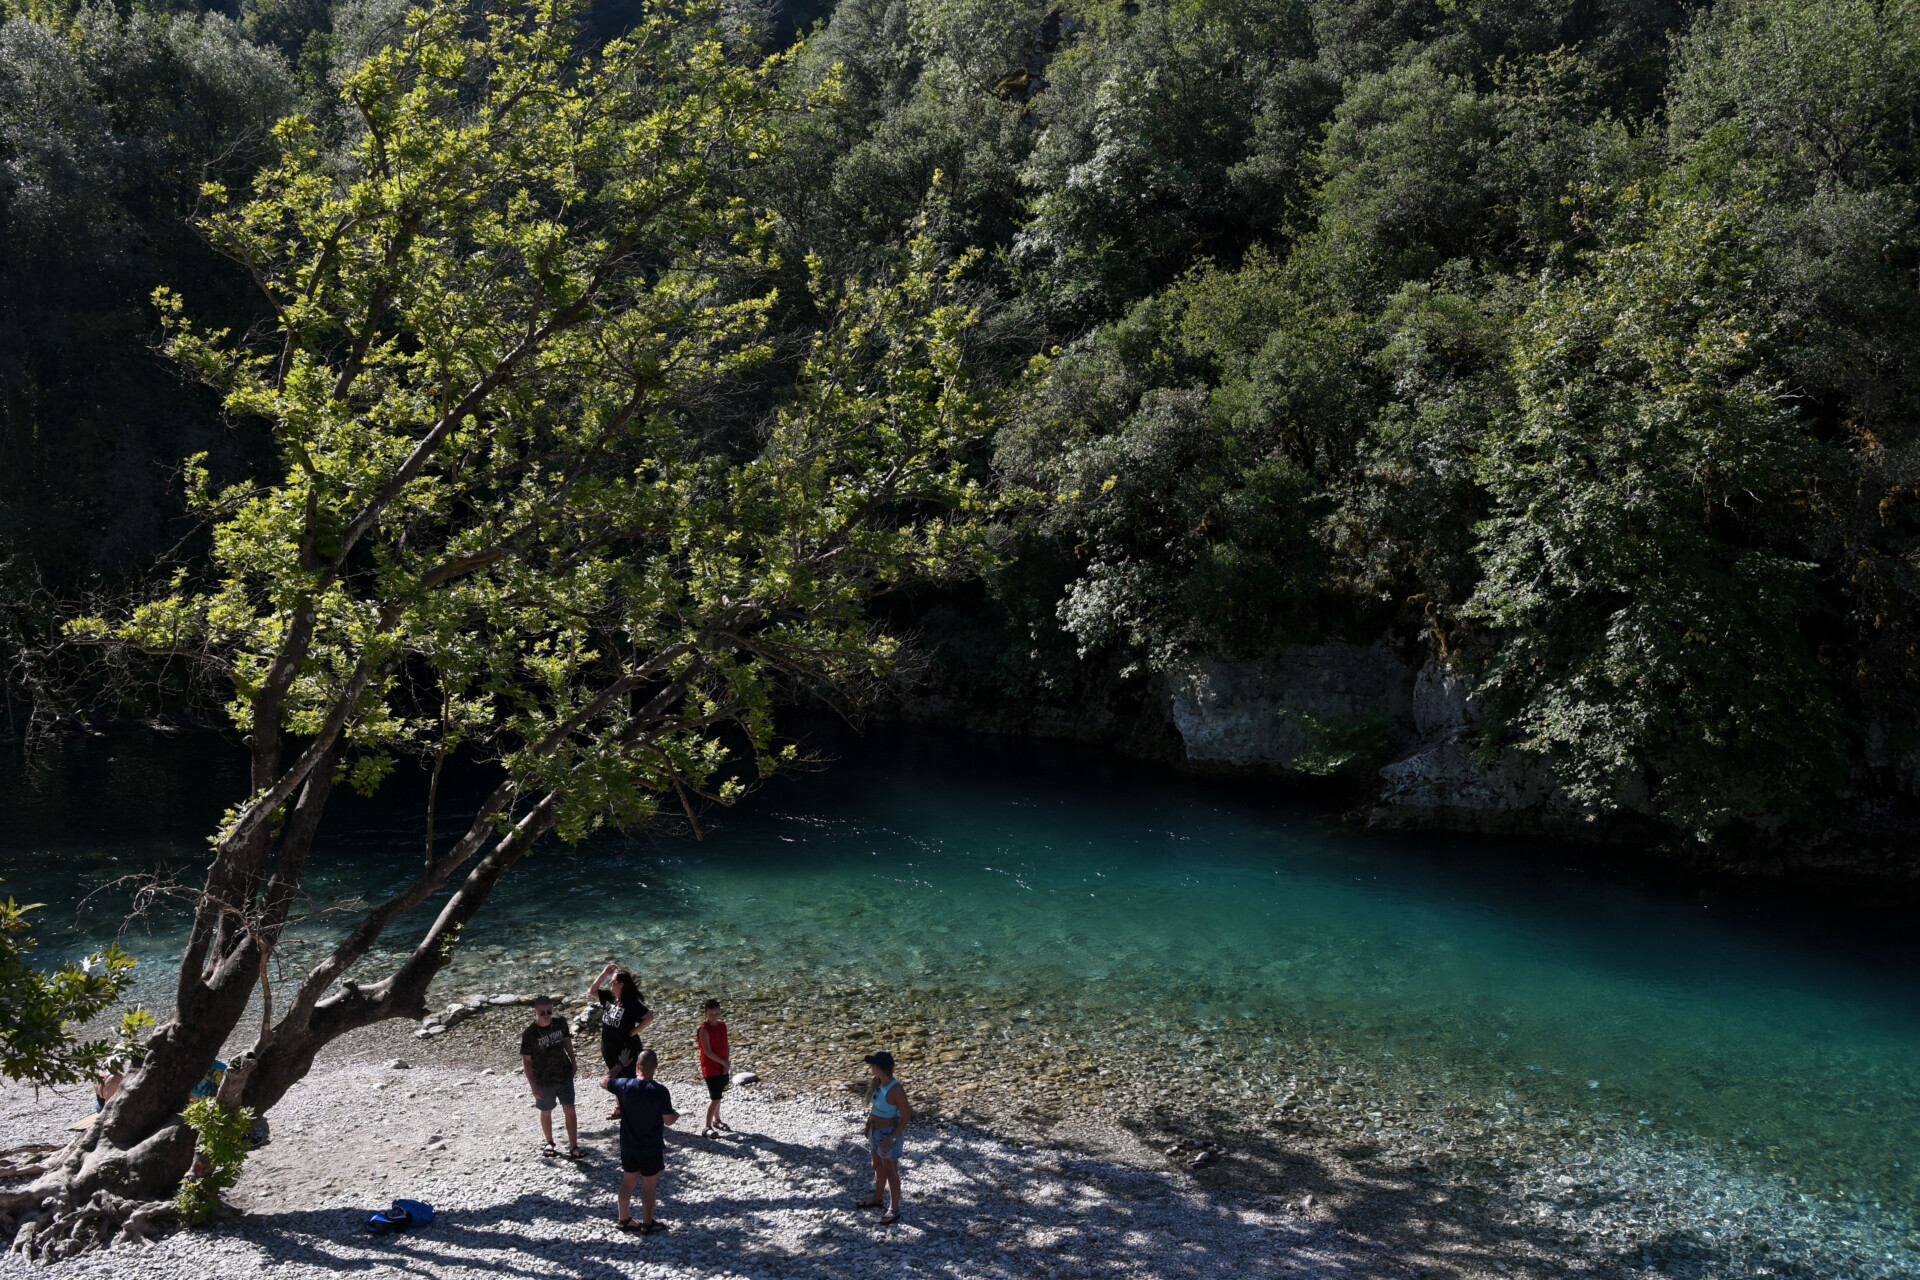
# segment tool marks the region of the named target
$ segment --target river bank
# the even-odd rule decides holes
[[[805,1028],[832,995],[735,1000],[736,1064],[758,1074],[726,1103],[739,1139],[704,1141],[691,1129],[705,1098],[672,1029],[694,1025],[691,994],[658,992],[664,1076],[687,1118],[673,1139],[663,1212],[682,1229],[657,1241],[629,1241],[611,1228],[615,1128],[591,1079],[580,1082],[585,1166],[542,1157],[514,1051],[524,1009],[493,1005],[424,1040],[400,1022],[350,1036],[268,1117],[267,1136],[229,1198],[237,1215],[144,1252],[63,1263],[62,1273],[176,1280],[269,1265],[292,1276],[387,1265],[438,1276],[510,1269],[530,1274],[797,1277],[858,1275],[884,1263],[893,1273],[963,1276],[1132,1276],[1221,1275],[1436,1277],[1911,1277],[1920,1258],[1909,1218],[1871,1203],[1835,1203],[1635,1126],[1569,1131],[1520,1102],[1471,1118],[1435,1088],[1406,1097],[1377,1075],[1296,1087],[1271,1099],[1233,1069],[1195,1075],[1168,1052],[1086,1062],[1048,1028],[1034,1036],[1064,1072],[981,1051],[950,1058],[927,1008],[824,1037]],[[854,1050],[891,1033],[920,1117],[909,1165],[907,1222],[888,1232],[848,1206],[864,1187]],[[12,1086],[0,1094],[0,1146],[61,1139],[63,1122],[86,1109],[84,1090],[32,1093]],[[417,1239],[373,1241],[359,1229],[365,1214],[398,1194],[426,1198],[449,1216]]]
[[[464,936],[432,990],[433,1007],[505,992],[581,993],[606,960],[630,965],[662,1019],[652,1034],[671,1056],[689,1048],[698,997],[720,995],[765,1102],[845,1107],[862,1052],[894,1049],[921,1106],[960,1129],[1043,1146],[1077,1138],[1089,1117],[1126,1140],[1097,1156],[1256,1205],[1301,1205],[1436,1273],[1501,1262],[1543,1274],[1876,1276],[1917,1274],[1915,1124],[1920,1114],[1920,1026],[1910,994],[1920,963],[1901,921],[1673,888],[1563,860],[1563,849],[1353,836],[1303,813],[1089,755],[977,752],[974,740],[921,736],[878,743],[715,818],[701,842],[612,838],[536,851]],[[191,862],[226,764],[163,753],[30,788],[0,863],[8,891],[46,908],[46,955],[80,955],[118,932],[140,959],[135,998],[167,1007],[183,922],[161,912],[129,923],[108,885],[130,872]],[[282,991],[336,943],[344,917],[326,909],[393,891],[417,858],[420,814],[398,793],[343,807],[310,884],[318,914],[296,924],[277,951],[273,982]],[[516,1011],[492,1009],[425,1041],[397,1022],[341,1043],[329,1060],[511,1073]],[[356,970],[364,982],[388,971],[417,935],[418,921],[401,921]]]
[[[504,1070],[435,1061],[402,1067],[336,1060],[322,1065],[274,1111],[222,1218],[207,1229],[177,1233],[145,1249],[89,1254],[56,1265],[53,1275],[169,1280],[259,1273],[315,1278],[349,1270],[372,1274],[704,1277],[981,1276],[1416,1276],[1418,1269],[1315,1209],[1226,1194],[1111,1153],[1128,1135],[1094,1120],[1039,1144],[938,1118],[917,1125],[909,1141],[907,1213],[890,1228],[851,1206],[872,1180],[858,1139],[859,1111],[849,1100],[784,1098],[743,1085],[727,1103],[735,1135],[708,1141],[689,1131],[705,1098],[696,1081],[666,1076],[685,1118],[670,1136],[659,1214],[673,1230],[645,1239],[616,1230],[617,1136],[598,1089],[581,1089],[583,1162],[542,1157],[523,1081]],[[46,1138],[84,1098],[9,1089],[0,1095],[0,1133],[8,1144]],[[367,1213],[400,1195],[428,1200],[438,1211],[434,1225],[407,1236],[372,1238],[361,1227]],[[0,1274],[45,1273],[17,1260],[0,1260]],[[1470,1264],[1456,1274],[1496,1274]]]

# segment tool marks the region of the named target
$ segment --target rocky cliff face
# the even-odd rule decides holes
[[[1380,788],[1366,811],[1370,825],[1399,829],[1441,829],[1500,834],[1592,835],[1593,825],[1569,803],[1547,762],[1535,754],[1504,746],[1491,760],[1480,759],[1466,735],[1479,719],[1471,675],[1431,658],[1416,676],[1412,706],[1415,746],[1379,771]]]
[[[1168,673],[1169,715],[1184,741],[1186,758],[1195,764],[1232,768],[1274,766],[1290,771],[1323,772],[1322,759],[1341,750],[1341,740],[1377,733],[1390,744],[1409,739],[1414,674],[1385,647],[1328,643],[1288,646],[1274,661],[1254,663],[1203,659]]]
[[[1447,829],[1495,834],[1591,835],[1594,827],[1569,804],[1546,763],[1529,753],[1506,747],[1490,762],[1479,761],[1465,737],[1476,717],[1471,676],[1432,659],[1417,672],[1384,645],[1327,644],[1290,646],[1265,663],[1198,660],[1168,675],[1168,715],[1182,737],[1188,761],[1206,768],[1274,768],[1285,774],[1327,774],[1386,757],[1364,810],[1369,824],[1389,828]]]

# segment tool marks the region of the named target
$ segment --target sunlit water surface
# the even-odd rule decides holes
[[[1887,908],[1851,919],[1745,891],[1703,895],[1577,864],[1580,851],[1451,837],[1379,839],[1316,820],[1309,811],[1073,749],[900,730],[829,742],[841,758],[828,770],[777,783],[713,822],[704,842],[609,839],[542,850],[514,872],[468,935],[443,990],[574,989],[612,952],[656,982],[740,994],[761,986],[898,984],[947,994],[1011,991],[1063,1028],[1162,1018],[1171,1045],[1217,1017],[1271,1021],[1276,1055],[1310,1040],[1471,1089],[1477,1085],[1744,1157],[1759,1171],[1911,1210],[1920,1179],[1920,1007],[1911,913]],[[127,901],[115,878],[166,866],[192,868],[210,824],[244,781],[238,756],[212,740],[105,739],[10,762],[1,783],[0,892],[42,903],[47,953],[79,954],[116,932]],[[403,777],[375,802],[344,801],[330,817],[315,902],[402,885],[421,859],[424,786]],[[138,923],[126,941],[157,981],[180,944],[176,917]],[[316,944],[339,925],[324,916],[302,927]]]

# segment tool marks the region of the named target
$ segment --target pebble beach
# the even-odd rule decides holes
[[[1309,1213],[1224,1199],[1142,1162],[1092,1157],[1070,1143],[1031,1144],[938,1120],[916,1128],[908,1162],[909,1206],[904,1221],[888,1228],[851,1206],[871,1180],[858,1139],[860,1112],[818,1100],[766,1101],[742,1087],[727,1108],[736,1133],[710,1141],[689,1130],[705,1098],[696,1081],[666,1079],[685,1118],[670,1134],[660,1213],[673,1230],[645,1240],[616,1230],[617,1136],[598,1088],[581,1090],[584,1162],[542,1156],[524,1082],[506,1073],[348,1062],[321,1067],[270,1115],[269,1140],[255,1151],[229,1199],[235,1212],[206,1229],[176,1234],[146,1249],[85,1255],[54,1266],[61,1275],[163,1280],[246,1275],[513,1275],[767,1278],[867,1275],[983,1276],[1410,1275],[1368,1243]],[[426,1199],[438,1210],[434,1225],[406,1236],[371,1237],[362,1229],[366,1214],[398,1195]],[[7,1096],[5,1133],[15,1143],[43,1131],[42,1117],[65,1118],[76,1098]],[[16,1260],[0,1267],[7,1274],[37,1270]]]
[[[614,1228],[618,1129],[592,1076],[579,1081],[583,1163],[545,1156],[514,1048],[526,1011],[510,997],[487,997],[439,1031],[396,1022],[345,1040],[273,1112],[220,1221],[140,1250],[90,1254],[56,1265],[61,1273],[170,1280],[243,1274],[606,1275],[753,1280],[878,1274],[944,1276],[1795,1277],[1908,1277],[1919,1273],[1910,1224],[1875,1203],[1839,1204],[1630,1129],[1558,1136],[1551,1115],[1461,1114],[1440,1092],[1401,1097],[1395,1080],[1351,1066],[1336,1081],[1313,1075],[1252,1106],[1229,1075],[1192,1085],[1178,1063],[1129,1054],[1095,1062],[1063,1053],[1070,1070],[1057,1076],[941,1045],[938,1028],[911,1021],[901,1072],[915,1099],[903,1222],[887,1228],[852,1205],[870,1186],[852,1057],[790,1026],[773,999],[734,1007],[737,1066],[756,1077],[729,1093],[725,1112],[736,1134],[708,1140],[696,1129],[705,1098],[688,1053],[663,1040],[663,1074],[684,1117],[671,1134],[660,1212],[674,1230],[645,1240]],[[61,1140],[65,1123],[90,1107],[85,1090],[31,1092],[11,1085],[0,1096],[0,1147]],[[405,1237],[369,1237],[364,1218],[399,1196],[429,1200],[441,1214],[434,1226]],[[663,992],[662,1024],[693,1026],[692,1012]],[[592,1034],[581,1036],[583,1072],[594,1062]],[[32,1270],[17,1259],[0,1262],[0,1275]]]

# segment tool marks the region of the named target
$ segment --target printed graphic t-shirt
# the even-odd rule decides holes
[[[660,1154],[664,1152],[664,1116],[675,1114],[668,1089],[658,1081],[633,1077],[612,1080],[611,1089],[621,1106],[621,1141],[623,1149],[645,1154]]]
[[[567,1024],[556,1015],[544,1029],[536,1022],[528,1026],[521,1038],[521,1055],[531,1059],[533,1078],[537,1083],[547,1085],[556,1084],[571,1078],[575,1071],[567,1048],[571,1038]]]
[[[637,1057],[637,1028],[647,1015],[646,1006],[637,1004],[630,1009],[614,1000],[611,992],[603,988],[597,993],[603,1012],[601,1028],[603,1058],[610,1063],[616,1061],[625,1052]]]

